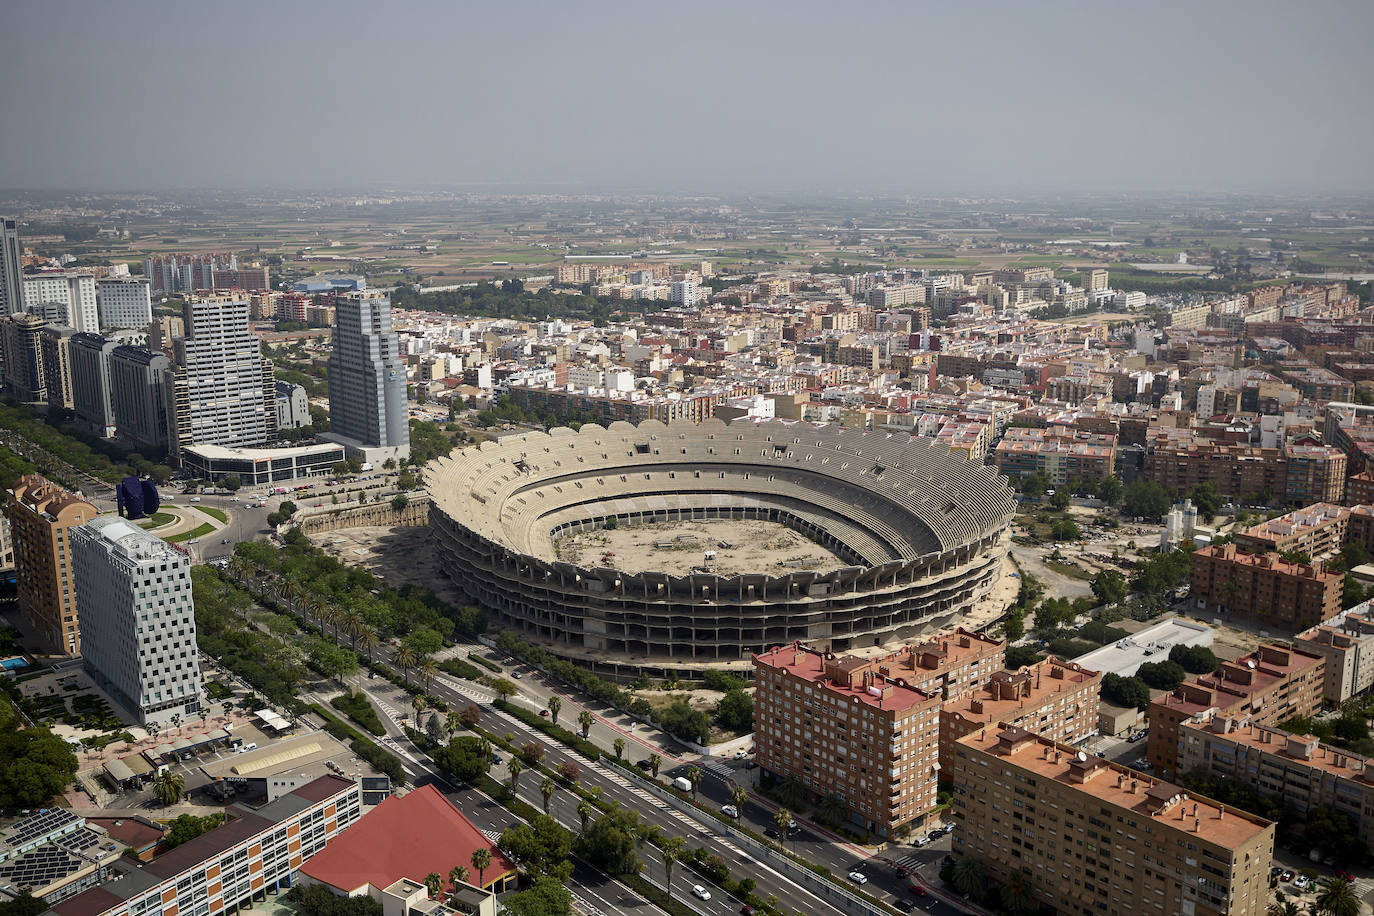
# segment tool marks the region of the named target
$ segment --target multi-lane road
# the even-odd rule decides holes
[[[454,708],[477,705],[483,728],[497,734],[514,734],[518,744],[534,743],[544,751],[543,763],[552,768],[568,760],[581,769],[580,784],[631,810],[667,836],[684,836],[689,848],[700,847],[724,860],[735,880],[751,878],[760,897],[776,896],[785,913],[870,916],[883,910],[842,893],[804,888],[809,876],[789,877],[782,866],[773,867],[747,838],[729,836],[725,823],[704,812],[678,809],[653,794],[641,781],[606,762],[591,762],[518,719],[491,707],[495,693],[480,685],[442,675],[430,683],[430,690]],[[535,712],[547,708],[549,697],[560,696],[559,724],[576,731],[579,713],[585,708],[595,716],[588,739],[611,755],[616,739],[624,739],[624,760],[634,763],[657,753],[662,760],[660,776],[684,775],[690,766],[700,766],[704,774],[699,793],[702,804],[718,808],[730,802],[729,791],[735,783],[753,791],[753,771],[742,762],[699,757],[661,732],[615,710],[577,696],[529,666],[507,661],[502,669],[519,691],[512,700]],[[916,911],[950,916],[969,911],[939,900],[931,883],[949,847],[948,837],[922,848],[890,848],[877,855],[803,821],[800,832],[786,840],[788,850],[807,861],[827,867],[842,888],[850,871],[860,871],[867,879],[862,891],[890,904],[901,902]],[[417,783],[438,782],[465,813],[472,815],[480,828],[498,833],[517,819],[475,789],[450,786],[435,772],[429,759],[405,739],[400,724],[410,717],[409,698],[385,680],[356,675],[351,684],[367,693],[390,721],[387,742]],[[682,864],[674,867],[670,893],[703,916],[721,916],[740,911],[742,903]],[[632,912],[644,902],[622,885],[584,877],[576,892],[599,895],[603,912]],[[740,813],[742,824],[761,834],[773,827],[775,805],[754,793]],[[561,789],[552,799],[551,814],[575,833],[581,826],[575,793]],[[518,781],[518,796],[537,808],[543,808],[539,774],[527,770]],[[643,846],[647,880],[664,887],[666,870],[653,845]],[[474,652],[492,658],[496,653],[480,645],[461,645],[444,651],[444,657]],[[390,647],[383,647],[374,658],[396,671]],[[703,901],[691,892],[697,883],[709,890],[712,898]],[[932,890],[921,897],[908,890],[911,882]],[[506,767],[494,766],[492,777],[507,780]],[[908,868],[910,875],[899,876],[898,867]]]

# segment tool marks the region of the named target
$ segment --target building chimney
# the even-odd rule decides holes
[[[1194,822],[1193,832],[1200,833],[1200,819],[1195,817]]]
[[[1224,804],[1218,804],[1218,811],[1217,818],[1220,822],[1220,820],[1224,820],[1225,812]]]

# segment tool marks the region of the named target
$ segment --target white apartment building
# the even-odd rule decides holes
[[[150,282],[144,278],[115,277],[99,279],[96,284],[96,293],[100,325],[106,328],[129,328],[146,329],[152,318]]]
[[[188,719],[201,710],[201,685],[189,558],[135,524],[115,516],[103,516],[71,529],[70,537],[78,614],[83,630],[82,654],[88,671],[145,725],[164,723],[177,713]]]
[[[696,305],[698,298],[698,286],[696,282],[687,280],[669,283],[668,301],[681,304],[688,307]]]
[[[97,333],[101,330],[97,302],[95,277],[85,274],[70,272],[52,272],[23,276],[23,299],[26,310],[40,310],[46,315],[52,311],[43,307],[54,303],[65,307],[66,315],[65,323],[78,332]]]
[[[262,446],[276,436],[276,390],[271,363],[262,357],[260,339],[250,331],[249,304],[245,297],[225,296],[187,298],[184,310],[186,336],[174,339],[175,367],[171,386],[166,386],[171,447],[176,455],[189,445],[217,444],[232,447]],[[122,426],[124,419],[115,411]]]

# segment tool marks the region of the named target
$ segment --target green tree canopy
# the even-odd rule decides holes
[[[1148,707],[1150,700],[1149,686],[1139,677],[1125,677],[1112,673],[1103,676],[1101,691],[1102,699],[1113,705],[1129,708],[1133,707],[1143,711]]]

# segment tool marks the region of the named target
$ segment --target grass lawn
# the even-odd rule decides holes
[[[207,522],[190,531],[174,535],[164,538],[166,542],[174,544],[201,537],[212,532],[215,528],[212,524]]]
[[[1092,575],[1082,568],[1074,564],[1055,560],[1046,560],[1045,565],[1059,573],[1068,577],[1086,581],[1091,579]]]
[[[153,529],[163,527],[176,521],[178,516],[170,513],[160,512],[155,512],[152,516],[140,522],[140,526],[145,529]]]
[[[227,523],[227,513],[220,509],[203,506],[196,506],[200,511],[208,515],[222,523]]]

